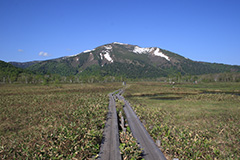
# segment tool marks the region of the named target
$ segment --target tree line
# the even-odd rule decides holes
[[[0,61],[0,83],[14,83],[37,84],[41,84],[48,85],[46,84],[75,83],[80,83],[111,82],[134,81],[151,81],[174,82],[180,83],[185,82],[240,82],[240,72],[230,72],[210,74],[198,75],[184,74],[180,72],[174,73],[168,74],[170,75],[165,75],[153,77],[150,76],[153,73],[157,75],[156,71],[152,71],[149,76],[142,76],[141,77],[136,74],[145,75],[144,71],[139,72],[139,68],[134,71],[136,72],[131,74],[134,75],[130,77],[122,72],[116,71],[109,68],[108,72],[104,72],[100,70],[95,68],[90,68],[80,74],[64,76],[59,74],[50,73],[44,74],[39,73],[24,69],[17,68],[12,65],[2,61]],[[129,66],[123,70],[127,72],[130,71]]]

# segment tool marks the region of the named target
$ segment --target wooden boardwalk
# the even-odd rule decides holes
[[[142,157],[146,160],[166,160],[165,156],[163,154],[160,150],[156,145],[151,137],[148,133],[143,125],[133,110],[128,101],[126,101],[122,95],[123,91],[124,90],[118,90],[108,95],[110,96],[109,97],[109,110],[103,136],[103,138],[100,150],[98,159],[105,160],[121,160],[122,158],[120,153],[119,144],[119,137],[118,118],[117,116],[115,100],[113,95],[116,94],[115,96],[120,100],[123,100],[125,103],[124,108],[123,108],[126,115],[127,119],[128,122],[133,135],[137,140],[138,143],[143,150],[143,154]]]
[[[124,108],[123,108],[126,115],[127,119],[128,122],[133,135],[137,140],[137,141],[143,150],[143,158],[146,160],[166,160],[165,156],[164,155],[154,142],[150,135],[148,133],[143,125],[133,110],[128,101],[126,101],[124,97],[119,94],[115,95],[121,100],[124,100],[125,103]],[[120,91],[119,93],[121,93]]]
[[[116,109],[115,99],[114,101],[113,94],[116,92],[112,92],[114,93],[109,94],[109,111],[107,117],[107,123],[106,121],[104,132],[101,146],[98,159],[105,160],[121,160],[121,156],[119,146],[119,136],[118,121]]]

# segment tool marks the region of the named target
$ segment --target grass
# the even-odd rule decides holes
[[[47,86],[35,85],[0,85],[0,159],[89,159],[98,154],[107,113],[108,109],[108,93],[121,88],[121,83],[111,83],[109,84],[68,84]],[[239,159],[240,141],[240,110],[239,83],[216,83],[194,84],[177,84],[173,85],[155,82],[129,83],[124,94],[125,98],[129,100],[137,114],[154,140],[161,140],[161,149],[168,159],[176,158],[183,159]],[[120,144],[121,153],[125,159],[141,159],[141,151],[128,128],[126,132],[120,131]],[[118,111],[122,110],[121,103],[118,103]]]
[[[239,142],[240,144],[240,100],[239,93],[240,83],[218,83],[194,84],[180,84],[172,85],[154,82],[131,83],[128,87],[124,95],[130,102],[148,131],[150,133],[154,140],[161,139],[161,148],[168,159],[176,158],[185,159],[240,159],[239,149],[240,150]]]
[[[75,159],[86,159],[98,154],[102,138],[102,135],[108,109],[108,103],[109,99],[107,94],[119,88],[120,84],[116,83],[110,84],[83,84],[61,85],[60,87],[52,86],[28,85],[0,85],[0,96],[0,159]]]

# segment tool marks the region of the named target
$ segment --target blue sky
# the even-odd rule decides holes
[[[35,60],[43,60],[76,54],[88,49],[92,49],[101,45],[113,42],[118,42],[138,45],[141,47],[159,47],[179,54],[192,60],[201,61],[240,65],[240,0],[0,0],[0,60],[7,61],[14,61],[23,62]]]

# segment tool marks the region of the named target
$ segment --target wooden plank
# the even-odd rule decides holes
[[[103,137],[101,146],[98,159],[107,160],[121,160],[121,156],[119,146],[119,135],[118,120],[117,116],[115,100],[114,101],[113,95],[115,92],[110,94],[109,95],[109,111],[107,116],[107,120],[105,125]]]
[[[124,97],[118,94],[116,95],[120,100],[124,100],[125,103],[124,108],[123,108],[126,115],[127,119],[128,122],[133,135],[137,140],[137,141],[143,150],[143,158],[147,160],[166,160],[166,159],[164,155],[161,151],[156,145],[151,137],[133,110],[128,101],[125,100]]]

